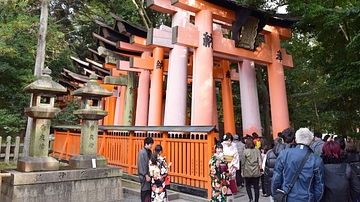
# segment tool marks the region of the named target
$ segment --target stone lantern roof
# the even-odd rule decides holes
[[[83,87],[74,91],[73,91],[72,95],[74,96],[91,97],[108,97],[114,94],[111,92],[110,92],[101,86],[100,85],[97,81],[97,76],[93,74],[91,75],[90,76],[90,81],[88,81],[86,85]]]
[[[66,88],[54,81],[53,81],[51,75],[50,77],[51,71],[48,67],[47,67],[42,70],[42,74],[39,79],[35,81],[23,88],[23,92],[34,93],[39,93],[58,94],[64,93],[68,90]]]

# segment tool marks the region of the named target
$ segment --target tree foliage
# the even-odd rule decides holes
[[[360,72],[360,57],[359,50],[360,42],[359,38],[360,30],[360,24],[358,23],[360,19],[360,2],[354,1],[307,1],[289,0],[288,11],[292,14],[301,17],[300,21],[297,23],[293,40],[294,44],[289,44],[288,49],[295,53],[300,54],[294,57],[294,61],[301,65],[300,69],[305,69],[308,75],[306,76],[297,71],[298,75],[293,76],[308,86],[311,97],[307,97],[308,101],[312,100],[312,107],[307,110],[308,114],[312,114],[312,118],[307,118],[309,125],[316,129],[341,135],[348,135],[356,138],[360,137],[358,131],[360,118],[359,113],[359,96],[356,92],[360,90],[360,80],[359,76]],[[307,40],[302,43],[295,43],[298,39]],[[306,115],[305,112],[296,116]],[[303,87],[302,91],[307,91]],[[292,108],[294,112],[297,109]],[[299,68],[297,65],[295,69]]]
[[[293,29],[293,38],[281,43],[293,57],[295,68],[285,70],[287,92],[291,125],[295,128],[306,127],[326,133],[349,135],[356,138],[360,137],[358,133],[360,119],[359,115],[360,95],[356,92],[360,90],[360,22],[360,2],[345,0],[341,1],[289,0],[272,0],[268,1],[258,0],[236,0],[249,7],[274,13],[277,8],[286,5],[289,14],[301,18]],[[99,20],[112,26],[113,20],[110,16],[110,12],[138,26],[145,28],[158,27],[163,24],[171,26],[171,16],[146,8],[146,0],[55,0],[50,2],[45,65],[52,69],[52,76],[54,80],[60,77],[60,72],[65,68],[77,72],[68,56],[73,56],[84,59],[91,56],[87,48],[97,49],[92,33],[97,31],[98,27],[94,21]],[[26,117],[23,112],[24,108],[28,107],[30,95],[22,92],[22,88],[36,79],[33,75],[36,54],[37,36],[39,25],[41,0],[5,0],[0,2],[0,131],[7,134],[16,133],[17,129],[24,130]],[[262,123],[265,135],[270,135],[270,114],[267,74],[266,68],[258,67],[257,74],[259,101]],[[236,124],[241,126],[241,109],[239,85],[236,81],[233,85],[233,93]],[[74,117],[70,118],[70,111],[77,107],[75,102],[70,104],[57,119],[58,123],[71,123],[77,121]],[[218,102],[220,122],[222,117],[220,104]]]

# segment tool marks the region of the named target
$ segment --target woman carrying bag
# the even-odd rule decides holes
[[[245,141],[245,148],[241,161],[241,167],[242,175],[245,179],[245,185],[248,197],[250,202],[258,202],[259,200],[259,181],[261,174],[260,168],[262,164],[262,160],[260,152],[260,150],[255,148],[255,145],[252,139],[253,138],[247,138]],[[252,190],[251,189],[251,185],[253,185],[255,194],[255,200],[253,200]]]

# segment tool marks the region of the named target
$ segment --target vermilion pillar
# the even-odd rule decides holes
[[[164,56],[164,52],[163,48],[156,47],[153,51],[154,66],[154,70],[152,71],[151,78],[150,95],[148,123],[149,126],[160,126],[162,122],[162,94],[163,88],[162,90],[163,78]]]
[[[109,97],[105,97],[107,98],[103,98],[104,106],[104,110],[108,112],[109,115],[110,107],[110,101]],[[103,119],[102,125],[109,125],[109,117],[107,116],[106,115]]]
[[[187,80],[188,52],[188,48],[183,46],[178,45],[174,45],[174,48],[170,51],[168,72],[167,87],[166,98],[165,103],[164,126],[176,125],[186,125],[187,113],[186,107],[187,93]],[[188,21],[189,17],[187,12],[179,11],[173,15],[172,22],[172,27],[177,26],[181,26],[180,23],[184,21]]]
[[[192,90],[192,96],[191,125],[212,125],[213,123],[212,115],[213,103],[213,92],[214,88],[213,75],[213,62],[212,23],[213,19],[212,12],[207,10],[201,10],[195,14],[195,24],[198,28],[199,32],[199,45],[194,51],[193,81]]]
[[[138,90],[137,101],[136,109],[135,126],[147,126],[148,122],[148,117],[149,95],[150,75],[150,71],[146,70],[141,70],[141,72],[139,78]],[[146,56],[144,55],[150,56],[150,52],[143,52],[142,57]]]
[[[116,99],[118,98],[114,97],[108,97],[109,102],[108,117],[107,115],[108,119],[106,126],[107,125],[114,125],[115,113]]]
[[[266,44],[270,45],[272,52],[273,63],[267,65],[268,69],[268,76],[270,100],[271,108],[272,126],[273,138],[276,138],[278,133],[290,126],[289,120],[288,107],[286,92],[285,80],[283,66],[282,62],[279,57],[278,52],[280,49],[280,38],[278,33],[275,29],[270,33],[266,33],[265,38]]]
[[[242,117],[243,133],[244,137],[247,134],[251,135],[254,131],[261,136],[262,134],[260,117],[257,88],[256,77],[254,63],[248,60],[244,59],[241,66],[239,62],[239,73],[241,101]]]
[[[224,132],[230,132],[231,134],[235,134],[236,132],[234,117],[234,112],[233,101],[232,92],[231,81],[230,70],[229,61],[223,60],[220,61],[220,66],[223,70],[223,73],[224,77],[221,81],[222,95],[222,103],[224,118]]]
[[[123,124],[123,120],[125,104],[126,86],[118,86],[119,92],[119,96],[117,100],[117,104],[115,116],[115,121],[114,125],[121,125]]]

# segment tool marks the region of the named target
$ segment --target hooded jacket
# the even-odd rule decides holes
[[[275,145],[273,149],[269,150],[266,155],[266,159],[264,171],[264,181],[265,185],[266,193],[272,195],[271,190],[271,181],[273,176],[273,172],[275,165],[276,159],[282,150],[289,148],[293,148],[297,145],[290,143],[292,144],[286,143],[279,143]]]
[[[311,145],[310,146],[310,147],[315,154],[319,156],[321,156],[322,152],[322,148],[324,144],[324,141],[320,139],[313,141]]]
[[[346,199],[344,199],[344,201],[356,201],[360,194],[360,184],[359,180],[356,175],[352,169],[349,164],[346,164],[346,176],[349,182],[350,187],[349,188],[348,192],[350,195],[348,196],[352,198],[350,199],[351,198]],[[340,163],[336,164],[324,164],[325,169],[328,169],[331,173],[335,173],[340,168],[342,164]],[[334,201],[334,199],[326,195],[325,194],[321,200],[323,202],[329,202]],[[339,201],[338,199],[337,202]]]

